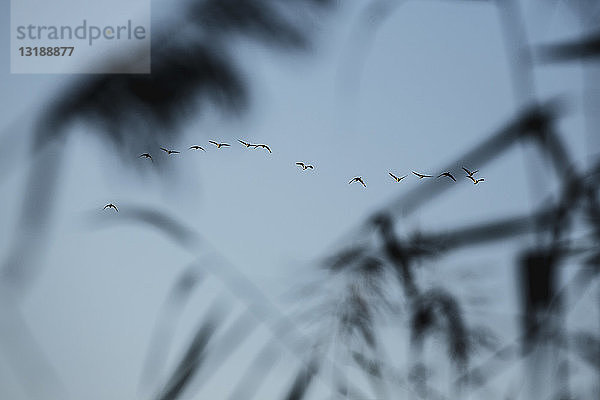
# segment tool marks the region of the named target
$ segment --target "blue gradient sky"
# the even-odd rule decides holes
[[[195,257],[151,230],[130,225],[90,230],[85,218],[111,201],[122,208],[134,202],[163,209],[200,232],[219,251],[274,299],[295,284],[317,278],[315,261],[337,249],[345,234],[378,207],[421,183],[412,175],[396,185],[386,173],[434,172],[476,144],[514,115],[516,109],[502,35],[495,7],[481,2],[407,2],[385,21],[367,49],[352,41],[361,2],[349,1],[328,16],[316,34],[316,49],[306,54],[281,53],[249,42],[239,42],[239,55],[252,91],[251,110],[237,119],[209,109],[187,121],[182,142],[163,144],[183,151],[178,157],[167,157],[156,149],[140,148],[136,155],[149,150],[160,164],[170,166],[156,174],[131,167],[86,126],[76,126],[68,142],[50,249],[44,260],[45,267],[22,306],[27,323],[73,399],[124,399],[147,398],[138,392],[138,383],[157,314],[177,276]],[[402,222],[401,231],[441,231],[474,222],[531,210],[555,190],[554,176],[523,147],[517,147],[480,171],[486,182],[476,186],[461,177],[451,190]],[[458,296],[478,295],[461,274],[474,270],[482,274],[475,286],[493,302],[487,315],[465,312],[469,321],[487,322],[505,339],[518,334],[512,253],[532,238],[524,238],[525,242],[514,241],[457,252],[434,263],[422,279],[449,283]],[[2,135],[26,136],[28,123],[58,93],[70,76],[9,74],[8,35],[0,40],[4,57],[0,103]],[[583,165],[586,155],[600,150],[586,147],[577,94],[581,85],[580,67],[545,67],[535,70],[540,100],[567,92],[573,112],[561,122],[570,151]],[[4,207],[0,215],[0,237],[9,238],[16,222],[27,162],[23,160],[1,180]],[[184,310],[169,363],[174,363],[210,299],[223,291],[220,283],[213,279],[206,283]],[[579,31],[573,17],[560,4],[549,10],[545,22],[527,25],[532,43],[573,36]],[[0,355],[0,398],[20,400],[28,397],[9,365]],[[258,331],[227,367],[233,373],[241,371],[266,333]],[[227,377],[223,372],[195,398],[220,398],[227,390]],[[246,149],[237,143],[237,138],[270,145],[274,154]],[[529,20],[543,9],[537,0],[523,3],[524,16]],[[156,30],[170,7],[157,2],[152,9]],[[218,150],[206,142],[211,139],[232,143],[232,148]],[[293,163],[304,160],[315,165],[315,171],[300,171]],[[280,389],[273,383],[258,398],[272,398]],[[353,176],[363,176],[368,187],[347,184]],[[208,152],[187,152],[191,144],[201,144]],[[284,385],[296,370],[280,370]],[[2,23],[9,26],[8,5],[5,1]],[[1,255],[10,241],[0,241]]]

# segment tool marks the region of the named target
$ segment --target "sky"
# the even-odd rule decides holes
[[[123,209],[136,204],[163,210],[197,231],[221,254],[283,309],[282,294],[302,283],[319,278],[318,262],[344,244],[346,234],[378,208],[421,184],[410,171],[433,173],[502,126],[517,111],[497,10],[484,2],[406,2],[384,21],[370,42],[355,32],[362,2],[351,1],[326,14],[316,30],[314,49],[293,55],[241,39],[235,47],[251,89],[251,107],[244,115],[232,117],[211,108],[188,118],[181,141],[163,145],[183,152],[170,158],[156,149],[141,148],[126,162],[88,126],[76,125],[68,138],[48,251],[43,256],[44,268],[20,306],[28,327],[62,383],[68,399],[126,399],[149,398],[139,382],[159,311],[179,274],[197,257],[154,230],[131,224],[90,225],[90,215],[118,221],[119,215],[101,210],[109,202]],[[555,191],[555,179],[527,146],[517,146],[480,171],[486,182],[476,186],[461,177],[456,184],[440,180],[440,185],[454,185],[447,193],[401,221],[400,230],[439,232],[476,222],[530,211]],[[533,241],[527,238],[456,252],[432,264],[425,279],[450,283],[460,298],[480,294],[492,300],[493,310],[483,316],[467,310],[467,320],[490,323],[503,339],[518,335],[513,259],[515,251]],[[74,76],[10,74],[8,35],[0,39],[2,54],[0,106],[0,130],[17,151],[5,157],[25,154],[26,139],[34,119]],[[570,153],[585,166],[586,156],[599,150],[586,145],[580,110],[581,67],[540,67],[534,72],[540,100],[567,93],[575,111],[560,121]],[[22,199],[28,162],[25,155],[0,176],[4,206],[0,216],[0,254],[6,253]],[[212,300],[228,291],[217,278],[203,283],[183,311],[164,372],[174,363]],[[531,41],[540,43],[578,33],[576,21],[561,2],[539,24],[534,16],[545,10],[537,1],[521,3]],[[0,349],[0,398],[20,400],[31,397]],[[226,367],[233,374],[242,371],[268,333],[261,327]],[[227,374],[217,374],[210,384],[185,398],[222,398],[231,389]],[[153,31],[173,12],[165,1],[152,4]],[[151,151],[157,163],[168,166],[155,174],[136,159],[138,153]],[[299,361],[293,357],[278,373],[284,386],[291,378]],[[238,139],[268,144],[274,153],[239,146]],[[275,398],[282,387],[274,384],[262,389],[262,398]],[[584,300],[572,323],[586,325],[578,315],[591,311]],[[2,25],[9,26],[9,3],[3,2]],[[215,149],[207,140],[230,142],[231,148]],[[300,161],[314,164],[315,170],[301,171],[294,163]],[[364,178],[367,188],[347,182],[356,175]],[[460,278],[469,271],[479,273],[475,283]],[[393,182],[387,174],[410,175],[400,183]],[[206,153],[186,150],[193,143],[205,147]],[[238,311],[243,303],[228,293]]]

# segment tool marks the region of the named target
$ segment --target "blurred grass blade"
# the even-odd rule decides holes
[[[253,399],[256,393],[264,383],[268,375],[279,360],[281,351],[275,344],[269,341],[260,351],[242,376],[238,381],[232,394],[230,395],[229,400],[249,400]]]
[[[223,298],[216,298],[209,308],[209,314],[200,325],[187,348],[182,358],[177,364],[173,373],[167,381],[157,397],[157,400],[174,400],[180,397],[204,363],[208,349],[207,346],[219,324],[225,318],[226,310],[230,306],[225,306]]]
[[[304,398],[307,392],[314,377],[318,372],[320,365],[319,359],[315,356],[313,356],[309,363],[305,365],[302,365],[300,370],[297,375],[284,400],[300,400]]]
[[[577,39],[554,44],[539,46],[537,50],[538,56],[536,57],[539,62],[545,63],[568,62],[584,60],[595,60],[600,58],[600,34],[597,32],[591,35]]]
[[[30,399],[69,399],[65,384],[60,380],[58,372],[44,353],[27,324],[16,304],[0,295],[0,355],[6,363],[10,365],[16,376],[20,380],[25,393]]]
[[[158,316],[155,328],[150,339],[150,343],[144,364],[140,384],[140,388],[149,387],[161,378],[162,369],[166,363],[167,357],[177,323],[186,303],[197,286],[202,283],[204,276],[198,268],[198,263],[194,263],[184,270],[180,275],[173,286]]]
[[[600,371],[600,336],[597,335],[590,332],[579,332],[574,335],[573,341],[575,353],[583,360],[598,371]]]
[[[233,322],[230,327],[227,328],[226,332],[222,333],[216,341],[212,344],[210,353],[206,359],[206,364],[210,366],[202,371],[194,384],[195,387],[199,387],[209,380],[239,347],[243,345],[245,341],[249,338],[259,325],[259,321],[255,318],[250,310],[246,309]]]

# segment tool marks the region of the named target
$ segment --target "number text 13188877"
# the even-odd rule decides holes
[[[33,56],[72,56],[74,49],[74,47],[60,47],[21,47],[18,49],[21,57],[22,56],[28,57]]]

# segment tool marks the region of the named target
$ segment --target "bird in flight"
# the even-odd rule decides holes
[[[304,164],[303,162],[296,162],[296,165],[300,166],[303,170],[310,169],[308,168],[313,169],[315,168],[313,166],[308,164]]]
[[[349,181],[349,185],[350,184],[354,182],[358,182],[361,183],[365,188],[366,186],[366,185],[362,178],[363,177],[356,177],[352,179]]]
[[[445,172],[441,174],[436,178],[439,178],[445,176],[451,179],[455,182],[456,182],[456,180],[453,175],[449,172]]]
[[[140,155],[139,154],[138,158],[147,158],[151,160],[152,161],[153,161],[152,156],[148,153],[144,153]]]
[[[173,154],[177,154],[181,153],[179,151],[171,150],[161,147],[160,149],[164,151],[169,155]]]
[[[256,146],[252,144],[238,139],[239,142],[243,145],[248,148],[252,146]]]
[[[420,179],[433,177],[431,175],[427,175],[418,173],[414,171],[411,172],[419,178]]]
[[[110,203],[103,207],[105,208],[102,209],[113,208],[117,213],[118,211],[117,207],[114,204]]]
[[[262,144],[256,144],[258,145],[253,145],[255,149],[259,147],[263,148],[269,151],[269,153],[273,153],[272,152],[268,145]]]
[[[471,177],[479,171],[477,170],[471,171],[464,167],[461,168],[464,170],[468,177]]]
[[[403,177],[398,177],[392,173],[390,171],[389,174],[396,182],[400,182],[402,179],[406,178],[407,175],[401,176]]]
[[[198,150],[207,151],[204,148],[198,145],[193,145],[188,148],[191,150]]]
[[[477,183],[482,182],[486,180],[484,178],[476,179],[471,176],[467,176],[468,178],[472,180],[474,184],[479,184]]]
[[[230,145],[226,143],[220,143],[210,140],[209,143],[214,144],[218,148],[220,149],[222,147],[229,147]]]

